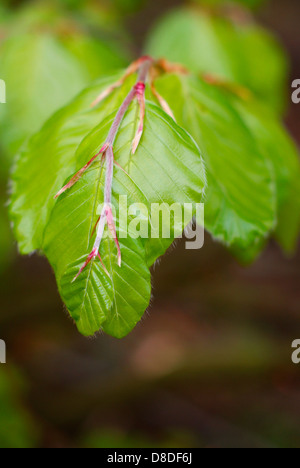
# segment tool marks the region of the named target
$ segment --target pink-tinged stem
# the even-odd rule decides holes
[[[105,271],[107,271],[103,263],[99,253],[100,246],[103,236],[106,223],[107,223],[110,230],[117,246],[118,252],[118,261],[119,267],[121,264],[121,253],[119,243],[117,237],[116,230],[114,222],[111,208],[112,182],[113,178],[114,158],[112,147],[108,146],[105,152],[106,158],[106,176],[105,181],[104,204],[100,218],[97,222],[96,227],[98,223],[96,239],[92,251],[84,264],[80,269],[79,272],[73,281],[75,281],[86,267],[89,263],[97,257],[99,257],[103,266]]]
[[[95,233],[100,220],[100,215],[97,220],[95,225],[91,234],[91,238],[93,237]]]
[[[119,110],[110,130],[106,143],[110,145],[113,145],[115,138],[120,126],[125,114],[127,111],[131,103],[136,96],[143,95],[144,97],[145,89],[145,85],[148,73],[151,66],[153,62],[152,59],[147,58],[143,58],[142,65],[140,69],[138,80],[137,84],[133,88],[129,93]],[[141,92],[143,87],[143,94]]]
[[[105,273],[108,275],[106,276],[110,276],[107,269],[106,268],[99,253],[98,252],[98,257]]]
[[[103,237],[105,225],[106,225],[106,205],[104,205],[100,218],[100,220],[98,224],[96,239],[93,247],[93,251],[96,251],[96,255],[98,254],[100,247],[101,242]]]
[[[118,162],[114,161],[114,164],[120,169],[129,177],[129,175]]]
[[[105,272],[108,274],[99,253],[100,245],[103,238],[104,231],[106,223],[115,242],[118,253],[118,263],[121,267],[121,252],[111,206],[114,164],[118,164],[114,161],[113,146],[118,131],[125,115],[132,101],[137,98],[140,108],[139,125],[132,146],[132,152],[135,153],[142,137],[144,127],[145,111],[145,89],[148,76],[152,72],[151,67],[156,64],[163,70],[167,72],[174,72],[187,73],[181,66],[171,64],[164,60],[156,62],[146,55],[133,63],[126,71],[123,77],[99,95],[92,105],[95,106],[111,93],[115,89],[122,85],[127,77],[139,70],[138,80],[136,84],[129,93],[118,111],[110,130],[104,146],[97,155],[94,156],[58,193],[55,198],[72,186],[79,180],[82,175],[101,153],[106,160],[106,168],[104,198],[104,205],[100,216],[93,231],[92,237],[97,229],[95,242],[92,251],[74,279],[74,282],[90,262],[98,257]],[[156,90],[154,84],[154,79],[151,79],[151,88],[153,93],[158,100],[163,109],[173,118],[173,114],[168,104]]]
[[[146,82],[150,69],[153,64],[153,60],[148,58],[142,65],[139,72],[138,81],[134,88],[136,92],[136,96],[139,104],[140,109],[140,113],[139,122],[138,128],[132,144],[132,154],[135,154],[141,140],[143,133],[144,127],[145,111],[146,107],[145,102],[145,92]]]
[[[153,61],[150,57],[146,56],[140,58],[131,64],[127,69],[125,73],[122,78],[112,85],[103,91],[95,100],[91,105],[91,107],[94,107],[104,100],[107,97],[116,89],[120,87],[125,81],[129,76],[138,71],[142,64],[149,61]]]
[[[143,132],[144,127],[145,111],[145,84],[142,82],[138,82],[135,87],[136,92],[136,96],[140,107],[140,114],[139,123],[138,127],[137,132],[133,141],[132,148],[132,154],[135,154],[136,151],[140,142]]]
[[[112,85],[106,89],[92,102],[91,107],[95,107],[113,92],[113,91],[121,86],[123,82],[123,80],[120,80]]]
[[[105,272],[109,277],[109,274],[104,264],[100,255],[96,250],[95,247],[89,255],[83,266],[82,266],[77,274],[72,281],[72,283],[75,282],[84,270],[89,264],[92,261],[97,257],[98,257]]]
[[[110,130],[106,141],[104,145],[101,149],[83,168],[79,170],[65,186],[54,196],[57,198],[63,193],[77,183],[83,173],[87,170],[100,154],[107,155],[107,150],[113,145],[115,138],[120,126],[125,114],[136,95],[136,91],[134,87],[128,95],[121,106],[112,125]]]
[[[118,265],[121,266],[121,251],[119,243],[115,224],[111,207],[112,191],[112,186],[115,160],[114,162],[113,146],[116,136],[125,115],[132,101],[137,97],[140,107],[140,120],[138,129],[133,146],[135,152],[136,151],[143,132],[143,126],[145,114],[145,85],[148,74],[153,61],[147,57],[144,57],[130,67],[127,72],[127,76],[135,71],[140,67],[138,82],[129,93],[120,108],[111,127],[105,143],[103,155],[106,159],[106,170],[104,196],[104,204],[101,215],[95,226],[97,230],[96,239],[91,253],[75,278],[74,281],[76,280],[89,263],[97,257],[99,257],[103,267],[107,272],[99,254],[100,245],[102,240],[106,223],[116,245],[118,253]],[[78,173],[79,177],[75,180],[76,176],[74,176],[74,180],[71,186],[75,183],[81,175],[100,153],[99,153]]]
[[[105,181],[104,204],[104,215],[109,229],[116,244],[118,252],[118,265],[121,266],[121,252],[117,236],[116,228],[115,223],[113,217],[111,206],[112,191],[112,187],[114,164],[114,158],[113,151],[111,146],[109,146],[106,152],[106,176]],[[102,226],[99,225],[96,241],[94,247],[99,249],[103,234]],[[101,218],[100,221],[101,224]]]
[[[106,143],[97,154],[91,158],[91,160],[73,176],[67,184],[56,194],[54,198],[56,199],[66,191],[71,188],[71,187],[77,183],[83,174],[92,164],[100,154],[105,153],[106,150],[108,145]]]
[[[107,138],[106,142],[107,144],[112,146],[116,137],[118,131],[123,119],[125,114],[134,98],[135,98],[136,94],[135,88],[133,88],[129,93],[120,108],[112,125]]]
[[[168,73],[177,73],[185,75],[187,75],[189,74],[189,70],[185,67],[177,63],[178,64],[174,63],[176,64],[170,62],[165,59],[161,59],[157,61],[157,65],[165,72]]]
[[[151,89],[152,93],[154,96],[158,101],[163,110],[175,121],[176,121],[175,117],[169,105],[165,99],[158,93],[153,82],[151,84]]]
[[[143,60],[143,62],[140,67],[139,71],[138,82],[146,83],[149,71],[151,67],[154,63],[154,60],[150,57],[144,57]]]
[[[109,146],[106,152],[106,169],[105,186],[104,199],[104,203],[108,205],[111,204],[112,188],[113,175],[114,165],[114,158],[113,151],[111,146]]]
[[[83,266],[80,269],[78,273],[74,278],[72,281],[72,283],[76,281],[81,274],[91,261],[97,256],[97,253],[94,248],[91,253],[89,255]]]
[[[117,236],[116,227],[114,221],[112,212],[111,207],[108,207],[107,210],[106,215],[108,227],[111,234],[115,242],[117,248],[118,254],[118,266],[121,267],[121,251],[119,243]]]

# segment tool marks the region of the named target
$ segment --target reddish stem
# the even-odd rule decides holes
[[[104,199],[104,203],[107,204],[111,204],[112,188],[113,174],[114,162],[114,158],[113,151],[111,146],[109,146],[106,152],[106,171],[105,184]]]
[[[150,68],[153,62],[153,60],[149,58],[144,61],[141,66],[140,69],[137,82],[136,84],[129,93],[120,108],[113,123],[106,141],[106,144],[113,145],[117,133],[125,114],[127,111],[131,103],[134,99],[136,97],[139,83],[146,84],[147,76]]]
[[[116,244],[118,252],[118,263],[121,267],[121,252],[118,240],[111,207],[113,174],[114,170],[114,164],[113,145],[117,134],[124,117],[132,101],[137,97],[140,107],[140,122],[134,145],[134,151],[135,151],[142,135],[143,127],[143,122],[145,111],[145,86],[148,74],[153,63],[152,59],[145,57],[141,61],[137,83],[129,93],[118,111],[110,130],[104,146],[105,148],[103,155],[106,159],[105,189],[104,190],[104,206],[100,218],[98,222],[96,238],[93,248],[85,263],[81,268],[74,280],[77,279],[86,266],[99,255],[99,251],[104,231],[105,225],[107,224]],[[88,166],[87,164],[79,173],[80,177]]]
[[[135,89],[133,88],[129,93],[120,108],[113,123],[108,135],[106,142],[107,144],[112,146],[116,137],[118,131],[124,117],[124,116],[128,109],[131,103],[135,97],[136,93]]]

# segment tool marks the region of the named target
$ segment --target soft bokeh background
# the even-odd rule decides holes
[[[95,339],[87,339],[80,336],[65,312],[57,292],[54,276],[46,260],[36,255],[26,258],[19,257],[5,245],[0,273],[0,337],[7,342],[7,364],[0,367],[0,447],[255,447],[300,447],[300,368],[291,362],[291,342],[300,336],[300,250],[288,260],[274,243],[270,242],[262,256],[250,268],[242,268],[223,247],[215,243],[206,235],[205,247],[199,251],[185,251],[183,242],[169,252],[153,271],[153,302],[143,320],[129,336],[121,341],[102,335]],[[292,61],[291,79],[300,78],[299,0],[274,0],[257,14],[261,22],[275,31],[286,46]],[[133,41],[128,39],[129,54],[138,55],[149,28],[162,13],[180,2],[173,0],[158,2],[145,0],[141,6],[120,1],[116,2],[122,9],[120,17]],[[287,117],[289,128],[300,144],[300,106],[291,105]],[[3,176],[0,192],[5,193],[6,182]],[[1,220],[1,230],[5,233],[5,221]]]

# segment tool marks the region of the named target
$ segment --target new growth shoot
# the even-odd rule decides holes
[[[121,267],[121,251],[117,235],[116,227],[111,207],[112,189],[114,170],[114,164],[119,165],[115,162],[113,149],[116,137],[124,117],[131,103],[136,99],[139,106],[139,121],[137,130],[132,143],[132,154],[136,153],[143,135],[146,106],[145,95],[146,87],[149,81],[151,91],[165,112],[174,118],[170,108],[166,101],[156,92],[154,81],[161,73],[178,72],[186,73],[186,70],[179,66],[171,64],[163,60],[156,61],[149,57],[145,56],[132,63],[128,68],[122,78],[102,92],[91,105],[91,107],[99,106],[103,100],[107,98],[112,92],[122,86],[127,78],[134,73],[138,73],[137,81],[125,99],[118,111],[108,134],[107,138],[99,152],[90,159],[70,180],[54,197],[57,198],[76,184],[84,173],[100,156],[106,165],[103,209],[99,218],[93,231],[93,235],[97,235],[91,252],[75,277],[73,281],[77,279],[90,262],[98,258],[106,274],[109,275],[100,255],[100,249],[106,224],[114,240],[117,250],[118,265]]]

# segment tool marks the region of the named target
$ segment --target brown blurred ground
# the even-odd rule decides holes
[[[186,251],[182,242],[169,252],[153,272],[153,303],[139,326],[125,339],[119,341],[103,335],[92,341],[81,337],[64,311],[57,293],[54,277],[46,261],[40,257],[19,258],[0,279],[1,312],[0,317],[1,337],[6,339],[8,351],[8,368],[13,362],[20,370],[27,384],[21,394],[23,404],[31,414],[37,428],[39,446],[126,446],[151,445],[195,447],[300,447],[300,367],[291,363],[291,342],[300,336],[300,248],[294,259],[286,259],[272,241],[260,259],[248,269],[241,268],[222,247],[214,243],[207,234],[205,246],[201,251]],[[264,23],[275,29],[286,45],[292,58],[293,66],[291,79],[300,78],[300,37],[299,32],[300,2],[296,0],[277,0],[261,14]],[[127,22],[141,42],[145,32],[161,11],[178,2],[167,0],[162,6],[155,2],[141,12],[138,19],[129,16]],[[293,105],[287,119],[291,130],[300,143],[300,106]]]

